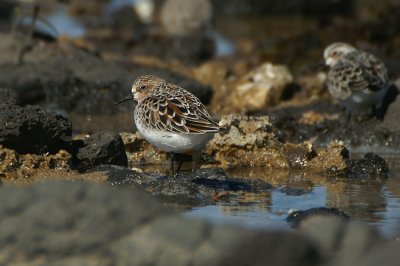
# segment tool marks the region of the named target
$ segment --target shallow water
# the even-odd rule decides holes
[[[230,223],[242,225],[246,227],[289,229],[289,225],[284,220],[291,210],[303,210],[315,207],[333,207],[341,209],[351,216],[352,220],[358,222],[366,222],[376,227],[385,237],[392,238],[396,236],[400,230],[400,172],[396,168],[398,159],[387,158],[392,170],[390,177],[384,181],[372,180],[357,181],[345,179],[327,178],[317,174],[296,171],[268,170],[264,169],[240,170],[231,171],[228,175],[252,178],[259,178],[271,183],[275,187],[270,193],[258,195],[244,193],[233,202],[216,202],[215,205],[193,208],[185,212],[184,216],[190,217],[203,218],[216,223]]]

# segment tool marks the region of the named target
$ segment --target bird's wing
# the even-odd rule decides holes
[[[173,84],[166,84],[170,88],[167,90],[159,90],[144,99],[140,104],[144,106],[139,109],[143,110],[138,115],[142,116],[145,123],[149,127],[163,131],[188,134],[202,134],[212,132],[218,132],[220,129],[219,125],[213,120],[204,106],[193,94]]]
[[[371,54],[363,52],[357,51],[344,56],[331,70],[329,76],[330,82],[338,88],[339,93],[338,97],[345,98],[349,96],[352,92],[363,91],[367,93],[377,91],[386,87],[388,82],[387,72],[383,63],[377,58]]]
[[[343,62],[339,62],[329,70],[328,75],[327,82],[328,88],[330,92],[335,98],[339,98],[344,99],[350,96],[352,92],[349,85],[349,79],[347,74],[348,72],[351,76],[352,75],[353,69],[349,64],[341,63]]]
[[[361,59],[360,59],[363,70],[364,79],[368,81],[369,85],[369,90],[373,91],[377,91],[387,86],[389,82],[387,70],[383,62],[373,55],[368,53],[361,53],[360,55]]]

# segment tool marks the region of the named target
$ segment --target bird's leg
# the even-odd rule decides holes
[[[174,177],[177,177],[179,173],[184,162],[188,162],[192,160],[192,156],[189,152],[189,154],[183,153],[175,153],[174,156],[174,160],[178,162],[179,163],[177,169],[175,171]]]
[[[345,113],[345,124],[347,127],[352,124],[353,118],[353,116],[351,110],[350,110],[346,108]]]
[[[179,160],[179,159],[177,155],[179,155],[172,152],[170,154],[169,152],[170,164],[170,176],[175,177],[175,179],[178,175],[180,170],[183,163],[183,160]],[[174,162],[177,161],[179,162],[178,166],[175,171],[174,169]]]
[[[26,53],[27,52],[32,49],[32,45],[33,35],[35,27],[36,22],[38,18],[40,8],[38,3],[35,2],[34,6],[33,11],[32,19],[28,34],[23,42],[23,43],[20,48],[17,55],[17,64],[21,64]]]
[[[382,106],[383,104],[379,105],[381,106],[373,105],[371,108],[371,117],[381,120],[385,119],[384,118],[383,110],[383,106]]]
[[[10,34],[13,35],[14,35],[17,30],[18,22],[21,16],[21,9],[19,5],[15,6],[12,18],[11,25]]]
[[[182,166],[183,162],[184,161],[180,160],[178,166],[174,175],[175,178],[177,178],[180,170]]]
[[[175,154],[172,152],[168,154],[170,159],[170,175],[173,176],[175,175],[174,170],[174,164]]]
[[[32,39],[35,27],[36,22],[38,18],[40,9],[39,4],[35,2],[33,10],[33,14],[31,24],[29,31],[28,38]]]

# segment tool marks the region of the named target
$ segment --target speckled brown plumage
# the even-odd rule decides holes
[[[346,43],[334,43],[327,47],[324,52],[325,63],[330,66],[327,79],[327,85],[329,91],[333,97],[342,100],[347,101],[348,105],[359,105],[370,106],[375,104],[382,99],[389,84],[389,81],[386,68],[381,60],[369,53],[357,49]]]
[[[143,92],[138,93],[146,93],[135,108],[135,120],[140,120],[145,127],[162,131],[189,134],[202,134],[212,132],[218,132],[219,128],[218,123],[214,122],[203,104],[193,94],[178,86],[170,83],[160,82],[153,86],[148,86],[143,88]],[[142,84],[147,84],[151,83],[148,75],[141,80]],[[147,85],[136,85],[136,89]]]

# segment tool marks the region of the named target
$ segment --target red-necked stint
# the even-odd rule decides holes
[[[131,100],[138,101],[134,113],[134,118],[136,126],[138,130],[148,142],[166,152],[171,154],[171,170],[173,175],[177,176],[182,163],[181,161],[174,175],[174,154],[188,154],[195,150],[200,150],[212,138],[214,134],[220,131],[220,126],[211,117],[205,107],[196,96],[184,89],[174,84],[168,83],[164,80],[158,77],[150,75],[146,75],[138,78],[133,83],[130,95],[122,99],[115,104],[119,104]]]
[[[341,100],[350,115],[355,111],[366,108],[373,107],[383,99],[389,86],[389,81],[386,68],[382,61],[372,54],[359,50],[352,46],[346,43],[337,42],[330,45],[324,50],[324,56],[325,64],[330,67],[327,79],[327,84],[330,94],[336,99]]]

